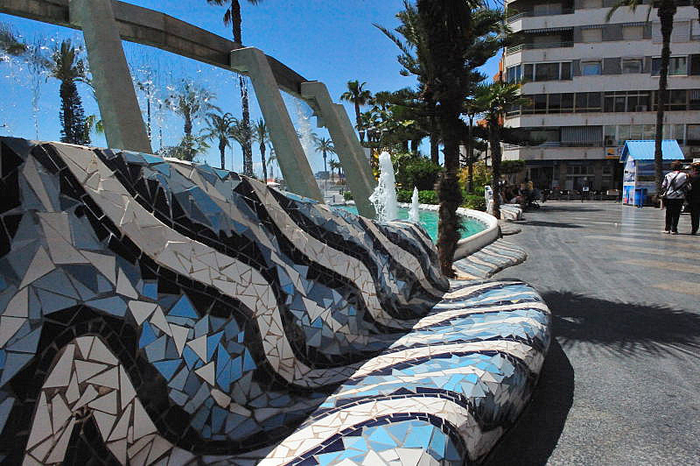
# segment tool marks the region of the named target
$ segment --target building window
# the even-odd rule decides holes
[[[671,57],[669,63],[668,76],[678,75],[687,75],[687,57],[683,56],[684,57]],[[661,58],[652,58],[652,76],[658,76],[660,72]]]
[[[694,54],[690,56],[690,75],[700,75],[700,55],[696,54]]]
[[[584,29],[581,31],[582,35],[582,42],[587,43],[591,43],[602,42],[602,28],[594,28]]]
[[[597,92],[591,92],[589,93],[576,93],[575,98],[575,113],[597,112],[601,112],[601,93]]]
[[[604,112],[639,112],[648,111],[650,107],[651,91],[615,91],[613,92],[605,92]]]
[[[700,124],[688,124],[686,127],[686,141],[687,145],[696,146],[700,146]]]
[[[520,82],[522,78],[522,74],[521,73],[522,69],[521,65],[515,65],[517,66],[508,67],[507,70],[507,81],[510,83],[516,83]]]
[[[582,61],[581,64],[582,75],[584,76],[597,75],[601,75],[602,69],[601,60],[595,61]]]
[[[538,63],[535,67],[535,81],[542,81],[559,80],[559,63]]]
[[[627,25],[623,25],[622,30],[622,34],[623,40],[643,40],[643,26],[639,25],[633,25],[635,26]]]
[[[688,90],[688,101],[689,99],[688,108],[690,110],[700,110],[700,90],[698,89]]]
[[[636,59],[638,58],[630,59],[626,59],[622,58],[622,74],[631,74],[642,73],[643,67],[643,59]]]
[[[581,8],[600,8],[604,5],[603,4],[602,0],[583,0]]]

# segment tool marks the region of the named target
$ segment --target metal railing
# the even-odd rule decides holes
[[[527,17],[537,17],[552,16],[568,14],[574,14],[574,8],[566,8],[556,13],[537,13],[537,14],[533,11],[526,11],[509,16],[506,20],[507,23],[510,24],[520,19]]]
[[[506,55],[510,55],[524,50],[535,50],[539,49],[562,48],[569,48],[574,46],[574,41],[562,41],[564,42],[559,42],[540,44],[526,43],[508,47],[506,51]]]

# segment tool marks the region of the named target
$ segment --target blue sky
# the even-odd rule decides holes
[[[338,101],[349,79],[364,81],[372,92],[397,89],[415,85],[415,78],[399,76],[400,65],[395,61],[399,49],[371,24],[376,23],[392,28],[398,24],[395,15],[402,7],[402,0],[351,0],[330,2],[326,0],[266,0],[255,6],[242,0],[243,38],[246,45],[257,47],[281,61],[308,79],[325,82],[333,98]],[[136,77],[143,79],[144,70],[152,69],[158,77],[157,82],[161,99],[183,78],[194,80],[217,94],[216,105],[240,117],[240,99],[235,74],[145,46],[125,43],[125,51]],[[23,64],[18,62],[2,62],[0,66],[0,84],[10,98],[0,99],[0,134],[31,138],[36,137],[32,112],[32,76]],[[130,0],[135,4],[160,11],[228,38],[232,31],[221,22],[225,8],[207,5],[205,0]],[[60,136],[58,116],[58,81],[41,78],[39,82],[39,139],[56,141]],[[8,24],[28,42],[43,37],[48,46],[65,38],[82,39],[79,31],[0,14],[0,22]],[[164,145],[176,144],[182,136],[182,121],[166,109],[153,114],[153,148],[158,149],[160,141],[157,126],[162,127]],[[239,171],[242,165],[240,147],[234,143],[233,150],[227,149],[227,168]],[[80,90],[87,114],[98,114],[98,109],[89,89],[81,85]],[[300,114],[310,114],[308,107],[297,104],[294,98],[286,98],[293,121]],[[215,142],[201,160],[217,166],[219,157]],[[308,154],[314,172],[323,168],[320,153]],[[497,71],[497,58],[493,58],[484,69],[489,77]],[[105,146],[105,139],[99,135],[93,135],[93,145]],[[253,118],[261,117],[254,97],[252,107]],[[349,115],[354,120],[354,109],[346,104]],[[321,136],[327,136],[325,129],[313,129]],[[257,148],[253,158],[258,162]],[[259,162],[255,170],[260,172]]]

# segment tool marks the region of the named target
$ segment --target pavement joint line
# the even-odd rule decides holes
[[[697,282],[675,281],[671,281],[673,282],[655,284],[651,285],[652,287],[669,291],[693,295],[700,296],[700,286]]]
[[[674,262],[658,261],[642,259],[629,259],[616,262],[631,265],[635,265],[645,267],[661,268],[668,270],[689,273],[696,274],[700,274],[700,266],[692,265],[683,263],[683,264]],[[700,285],[695,285],[699,287]]]
[[[615,249],[615,250],[632,252],[644,254],[655,255],[661,255],[668,256],[670,251],[666,250],[662,250],[629,246],[605,245],[606,248]],[[697,260],[698,258],[697,253],[688,252],[684,251],[675,251],[672,256],[687,259]]]
[[[635,238],[616,236],[592,235],[588,235],[584,238],[618,241],[624,242],[655,243],[659,244],[659,239],[647,238]],[[694,245],[691,243],[680,244],[671,242],[679,237],[678,236],[671,236],[668,240],[664,240],[662,244],[672,246],[676,248],[696,250],[700,249],[700,244]]]

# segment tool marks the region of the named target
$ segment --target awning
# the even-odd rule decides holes
[[[623,149],[620,159],[620,163],[625,163],[629,155],[636,160],[654,160],[655,144],[655,140],[627,140]],[[675,140],[662,140],[662,159],[667,161],[674,160],[684,160],[684,155],[677,141]]]

